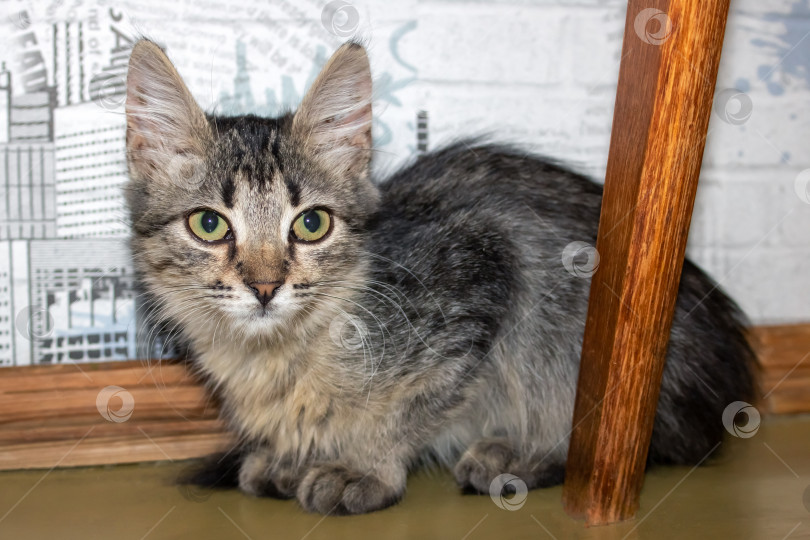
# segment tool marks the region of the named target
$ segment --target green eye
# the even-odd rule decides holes
[[[292,233],[298,241],[311,242],[316,241],[324,237],[330,229],[331,223],[331,218],[327,211],[320,209],[313,209],[304,212],[294,221],[292,228]]]
[[[224,239],[230,231],[228,223],[222,216],[211,210],[201,210],[191,214],[188,219],[188,224],[190,229],[193,234],[204,241],[213,242]]]

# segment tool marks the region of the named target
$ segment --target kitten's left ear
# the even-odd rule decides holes
[[[340,47],[328,61],[304,98],[293,119],[293,130],[299,140],[329,170],[341,176],[366,177],[368,172],[372,143],[371,133],[372,117],[372,81],[369,63],[365,49],[357,43],[347,43]]]

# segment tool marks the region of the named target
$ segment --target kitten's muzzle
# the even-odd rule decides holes
[[[269,302],[271,301],[279,287],[283,284],[279,281],[275,281],[273,282],[252,282],[247,284],[253,291],[255,295],[263,307],[266,307]]]

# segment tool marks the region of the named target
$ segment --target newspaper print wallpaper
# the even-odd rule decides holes
[[[618,0],[567,2],[563,0],[480,1],[404,0],[399,2],[326,0],[206,1],[0,0],[0,366],[115,360],[172,355],[171,345],[161,341],[147,328],[135,289],[127,247],[128,224],[121,190],[126,181],[123,107],[128,56],[135,39],[147,35],[163,45],[203,108],[227,115],[247,113],[270,115],[295,107],[329,55],[346,39],[361,38],[369,48],[375,85],[375,170],[381,174],[454,137],[484,133],[563,160],[598,179],[604,175],[626,4]],[[810,289],[805,278],[810,254],[810,216],[807,100],[810,95],[810,7],[807,0],[742,0],[733,2],[688,253],[734,294],[757,323],[810,320]],[[636,21],[635,29],[657,37],[652,21]]]
[[[304,11],[288,2],[258,3],[245,9],[246,29],[213,23],[195,24],[196,15],[185,12],[210,7],[194,4],[168,6],[163,2],[113,5],[103,2],[4,3],[4,57],[0,69],[0,181],[3,208],[0,214],[0,366],[129,359],[170,355],[172,347],[148,330],[136,295],[126,242],[128,228],[122,190],[127,179],[123,109],[127,63],[132,44],[142,35],[152,37],[166,45],[173,60],[194,90],[214,84],[212,72],[230,74],[216,79],[216,92],[198,96],[202,106],[226,115],[249,113],[272,115],[295,106],[333,50],[359,29],[359,11],[345,2],[318,7],[315,20],[306,20],[313,7]],[[377,108],[403,107],[396,94],[415,79],[415,69],[397,56],[397,41],[416,24],[407,20],[390,30],[388,46],[398,70],[377,73]],[[426,118],[423,112],[408,110],[409,120],[399,127],[400,145],[408,156],[426,145]],[[394,128],[378,114],[373,124],[378,148],[394,147]],[[268,61],[261,69],[275,77],[263,86],[250,83],[259,58]],[[161,39],[168,19],[174,39]]]

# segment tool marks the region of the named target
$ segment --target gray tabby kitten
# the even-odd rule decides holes
[[[193,362],[222,400],[223,416],[240,441],[232,450],[216,458],[191,481],[214,486],[235,486],[252,495],[296,498],[306,510],[328,514],[357,514],[385,508],[404,496],[408,471],[427,460],[452,468],[460,488],[485,494],[500,473],[516,474],[532,489],[563,481],[590,281],[567,272],[560,255],[572,240],[595,244],[602,187],[561,167],[507,147],[461,142],[425,156],[380,183],[370,179],[372,81],[365,50],[348,42],[332,56],[296,111],[276,118],[205,116],[160,47],[143,39],[132,51],[127,84],[127,146],[131,179],[128,192],[135,266],[156,317],[187,342]],[[685,262],[649,457],[650,463],[696,464],[723,438],[722,412],[730,402],[753,399],[755,357],[745,337],[742,314],[704,273]]]

